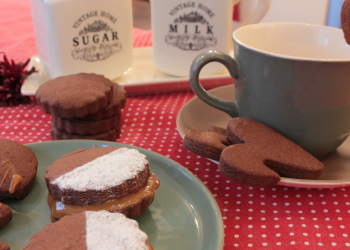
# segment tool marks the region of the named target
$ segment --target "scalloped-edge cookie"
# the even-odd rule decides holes
[[[39,105],[44,111],[47,114],[51,114],[57,117],[73,118],[74,117],[83,117],[97,112],[106,107],[108,103],[112,100],[114,83],[103,76],[90,73],[82,73],[78,74],[58,77],[54,79],[50,80],[39,87],[36,93],[36,98]]]
[[[85,116],[80,118],[81,119],[94,120],[99,120],[107,118],[116,115],[120,114],[121,111],[125,106],[127,98],[126,96],[126,92],[124,88],[116,83],[114,83],[113,86],[113,97],[111,101],[107,106],[107,107],[100,110],[96,113]]]
[[[55,127],[59,129],[64,130],[69,133],[77,134],[82,135],[90,135],[102,133],[118,127],[121,122],[121,116],[120,111],[119,113],[107,118],[99,120],[89,120],[77,118],[71,118],[71,119],[52,116],[53,123]]]
[[[110,213],[106,211],[102,211],[96,212],[88,211],[86,212],[82,212],[75,215],[67,216],[56,222],[49,224],[40,232],[33,235],[29,243],[23,250],[40,250],[85,249],[93,249],[97,250],[108,249],[123,249],[146,250],[153,250],[152,246],[149,244],[147,235],[139,229],[138,223],[134,220],[126,218],[123,214],[117,213]]]
[[[112,141],[116,141],[120,136],[121,131],[121,127],[120,125],[116,128],[114,128],[106,132],[104,132],[97,134],[85,135],[81,135],[73,133],[68,133],[67,131],[60,129],[56,128],[52,123],[50,127],[51,136],[52,140],[76,139],[97,140]]]
[[[350,44],[350,0],[345,0],[343,3],[341,11],[341,24],[344,35],[345,41],[346,39],[347,44]]]
[[[35,155],[31,150],[31,149],[15,141],[6,139],[0,139],[0,200],[5,199],[21,199],[27,196],[31,189],[35,181],[37,172],[38,165],[38,161]]]
[[[159,188],[159,181],[157,177],[150,172],[148,162],[145,155],[141,154],[138,150],[121,147],[109,146],[107,147],[96,147],[88,149],[82,149],[63,156],[47,168],[45,178],[47,187],[49,191],[48,202],[53,217],[58,219],[65,215],[72,214],[87,210],[91,211],[106,210],[112,212],[121,212],[130,218],[134,218],[142,212],[146,210],[153,200],[155,193],[155,189]]]
[[[1,229],[7,225],[12,219],[13,217],[11,208],[7,205],[0,202],[0,229]],[[1,250],[1,247],[0,249]]]

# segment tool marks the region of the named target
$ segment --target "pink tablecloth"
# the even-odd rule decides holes
[[[195,95],[191,92],[179,92],[162,94],[130,97],[122,113],[123,123],[121,137],[118,142],[138,146],[164,155],[180,163],[198,176],[205,184],[213,194],[221,210],[225,227],[225,250],[234,249],[350,249],[350,202],[349,195],[350,188],[322,189],[304,189],[276,186],[261,188],[242,185],[230,180],[222,175],[217,169],[217,165],[184,149],[182,145],[182,140],[176,128],[176,116],[181,106]],[[35,43],[30,13],[29,0],[1,0],[0,11],[0,50],[6,53],[8,57],[22,61],[36,53]],[[0,108],[0,138],[6,138],[15,140],[21,143],[29,143],[51,140],[49,132],[51,121],[50,116],[43,113],[36,103],[9,108]],[[134,36],[135,46],[151,46],[151,32],[138,29],[134,29]]]

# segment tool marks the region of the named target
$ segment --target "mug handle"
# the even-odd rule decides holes
[[[238,78],[238,63],[230,56],[222,52],[213,50],[211,50],[202,52],[196,57],[192,63],[190,70],[190,84],[192,89],[199,98],[206,103],[228,114],[232,117],[238,117],[238,110],[237,105],[233,102],[216,97],[207,92],[201,85],[199,81],[199,75],[202,68],[207,64],[211,62],[218,62],[223,64],[228,70],[231,76],[236,79]]]

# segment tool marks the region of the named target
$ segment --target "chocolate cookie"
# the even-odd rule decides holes
[[[192,129],[187,132],[184,138],[183,145],[186,149],[198,155],[218,161],[220,158],[221,152],[231,143],[227,139],[226,135],[222,135],[222,130],[219,131],[220,133],[205,131],[198,129]],[[217,131],[217,127],[213,129]]]
[[[220,171],[229,178],[241,183],[254,186],[265,186],[277,184],[280,180],[280,176],[302,179],[315,179],[319,177],[324,169],[324,165],[310,154],[297,145],[266,125],[257,121],[246,118],[234,118],[229,121],[227,128],[227,136],[232,145],[224,149],[221,155],[219,166]]]
[[[67,214],[74,214],[78,212],[87,210],[91,211],[104,210],[115,212],[121,212],[131,218],[135,217],[147,209],[153,200],[154,196],[155,190],[159,185],[159,181],[156,176],[150,173],[148,162],[143,154],[141,154],[136,150],[123,147],[108,146],[110,147],[96,147],[89,149],[78,150],[62,157],[47,168],[45,178],[47,187],[49,191],[48,201],[53,217],[58,219]]]
[[[90,212],[83,212],[76,215],[67,216],[55,223],[48,224],[41,232],[33,235],[29,243],[23,250],[40,250],[87,249],[124,249],[147,250],[152,250],[147,240],[147,235],[139,229],[138,223],[136,221],[126,218],[123,214],[115,213],[110,213],[106,211],[94,212],[88,211]]]
[[[52,116],[53,124],[56,128],[63,130],[69,133],[77,134],[82,135],[97,134],[109,131],[109,130],[114,129],[120,126],[121,120],[121,115],[120,110],[118,113],[110,117],[104,119],[98,120],[91,120],[76,118],[72,118],[70,119]]]
[[[35,181],[37,171],[38,163],[37,159],[33,152],[27,147],[17,142],[11,140],[5,139],[0,139],[0,199],[8,199],[12,198],[21,199],[27,195],[31,189]]]
[[[123,87],[115,83],[113,86],[113,96],[112,101],[108,104],[106,108],[100,110],[96,113],[88,115],[84,117],[79,118],[81,119],[94,120],[99,120],[107,118],[116,115],[120,114],[121,110],[125,107],[126,100],[126,92]]]
[[[227,131],[225,130],[227,129],[215,126],[210,126],[212,127],[209,127],[208,131],[210,132],[214,132],[220,134],[224,136],[226,136]]]
[[[7,205],[0,202],[0,229],[4,227],[11,221],[13,216],[12,217],[12,212],[11,208]],[[1,250],[1,247],[0,249]]]
[[[347,44],[350,44],[350,0],[345,0],[343,3],[341,11],[341,24],[344,35],[345,41],[346,39]]]
[[[0,250],[10,250],[10,248],[6,243],[2,242],[0,242]]]
[[[114,128],[106,132],[104,132],[97,134],[85,135],[81,135],[72,133],[68,133],[67,131],[56,128],[52,123],[50,129],[52,140],[75,139],[80,139],[97,140],[112,141],[116,141],[120,136],[121,128],[120,124],[117,128]]]
[[[106,107],[111,100],[113,95],[113,88],[114,84],[108,79],[101,75],[82,73],[79,74],[64,76],[53,79],[40,86],[36,94],[36,98],[39,105],[44,111],[46,113],[58,117],[70,118],[77,117],[83,117],[97,112]]]

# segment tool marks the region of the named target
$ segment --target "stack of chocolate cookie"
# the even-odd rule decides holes
[[[126,93],[123,87],[113,82],[101,75],[82,73],[79,74],[59,77],[49,81],[39,87],[36,97],[39,105],[46,114],[52,114],[51,136],[53,140],[66,139],[90,139],[114,141],[119,138],[121,127],[121,109],[124,108],[126,101]]]

